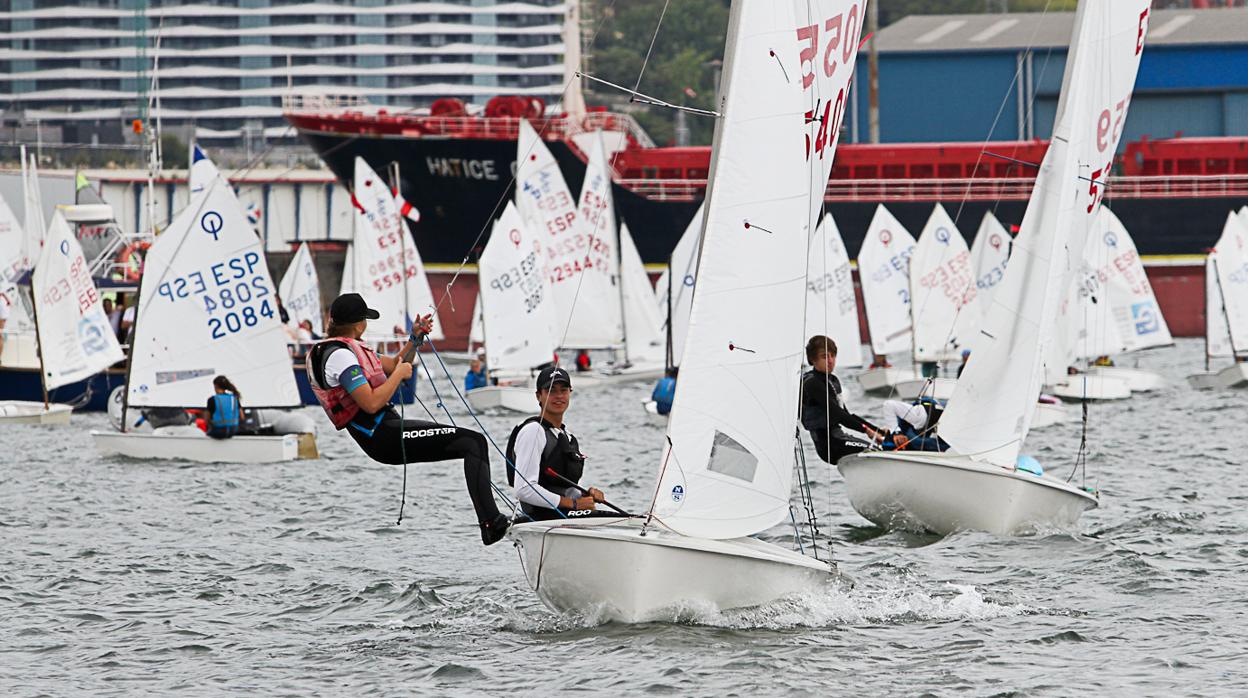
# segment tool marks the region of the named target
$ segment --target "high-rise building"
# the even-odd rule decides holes
[[[221,144],[254,138],[294,138],[281,116],[283,98],[288,95],[329,94],[396,108],[421,108],[444,96],[479,105],[497,94],[532,95],[557,105],[566,83],[564,53],[565,16],[574,16],[576,0],[444,0],[425,2],[398,0],[0,0],[0,94],[6,126],[40,124],[40,137],[46,141],[121,143],[137,118],[160,119],[162,129]]]

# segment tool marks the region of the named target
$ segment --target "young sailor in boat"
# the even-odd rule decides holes
[[[483,542],[488,546],[501,539],[509,526],[509,518],[498,511],[491,492],[490,469],[486,439],[479,432],[423,420],[403,419],[389,403],[401,382],[412,375],[412,365],[402,357],[419,346],[432,327],[431,316],[422,316],[413,324],[413,333],[395,356],[379,356],[360,340],[370,319],[379,319],[380,313],[369,308],[359,294],[349,293],[338,297],[330,306],[331,323],[326,333],[328,338],[312,346],[307,363],[309,379],[315,395],[337,429],[346,429],[367,455],[378,462],[394,464],[463,459],[466,483],[479,523]]]
[[[885,450],[938,451],[948,450],[948,444],[936,436],[935,429],[943,410],[940,404],[930,397],[922,397],[910,403],[894,400],[885,400],[883,407],[885,436],[880,446]]]
[[[598,489],[575,486],[583,475],[585,457],[579,450],[577,439],[567,430],[563,420],[570,403],[572,389],[569,373],[560,367],[547,367],[538,375],[536,395],[541,414],[525,420],[511,432],[506,452],[508,463],[508,483],[513,486],[523,512],[534,520],[552,520],[560,517],[556,507],[567,517],[592,516],[596,514],[613,515],[595,511],[596,504],[604,501],[604,494]]]
[[[489,381],[484,366],[479,358],[473,357],[470,362],[469,371],[465,374],[464,387],[466,392],[479,388],[489,386]]]
[[[843,399],[841,383],[833,374],[837,352],[836,343],[830,338],[819,334],[810,338],[806,347],[807,360],[814,367],[802,378],[800,422],[810,433],[819,457],[830,464],[836,464],[840,457],[868,449],[873,444],[845,433],[846,428],[865,433],[874,441],[880,441],[883,435],[882,431],[863,418],[848,411]]]
[[[677,377],[678,373],[678,368],[674,367],[667,370],[666,375],[658,381],[652,393],[651,399],[655,401],[656,405],[656,410],[659,415],[665,415],[669,414],[673,403]]]
[[[213,379],[214,395],[208,398],[206,409],[207,423],[206,432],[208,436],[219,439],[230,438],[238,433],[242,416],[241,398],[238,390],[226,376],[218,375]]]

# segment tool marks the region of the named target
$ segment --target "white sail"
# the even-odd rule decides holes
[[[694,292],[704,217],[704,206],[700,206],[673,251],[670,260],[670,273],[674,275],[674,281],[669,275],[669,270],[665,269],[660,276],[655,287],[656,299],[661,317],[667,318],[669,311],[668,295],[670,291],[672,297],[670,305],[671,339],[671,354],[674,361],[678,361],[682,355],[688,328],[689,313]]]
[[[509,201],[503,213],[494,226],[489,240],[479,259],[480,303],[484,340],[490,370],[527,370],[550,361],[555,348],[549,330],[554,307],[549,284],[542,267],[542,248],[539,235],[526,227],[515,207]]]
[[[756,534],[788,517],[804,328],[803,312],[809,241],[816,225],[826,179],[812,192],[810,169],[832,161],[843,99],[822,123],[803,116],[828,100],[832,78],[844,87],[851,74],[862,7],[860,2],[788,2],[732,4],[708,189],[703,241],[679,384],[666,433],[671,447],[663,457],[654,513],[663,525],[685,535],[719,539]],[[850,19],[855,23],[844,31],[846,51],[829,50],[827,68],[794,29]],[[822,138],[818,148],[807,149],[807,139]],[[803,91],[805,73],[813,77]]]
[[[341,277],[339,294],[357,293],[355,282],[356,274],[355,270],[354,249],[354,244],[349,244],[346,249],[342,274]]]
[[[829,212],[824,217],[811,241],[807,287],[805,334],[807,338],[819,334],[827,336],[834,340],[838,349],[836,366],[841,367],[857,367],[863,364],[858,308],[848,255],[841,234]]]
[[[44,217],[36,160],[33,153],[27,158],[24,146],[21,151],[23,159],[22,174],[24,205],[24,218],[23,229],[25,233],[22,248],[22,266],[24,272],[33,268],[35,260],[39,257],[47,227]]]
[[[246,407],[299,406],[300,402],[287,347],[287,336],[281,325],[274,297],[275,287],[268,270],[262,246],[231,188],[207,157],[191,165],[206,184],[152,244],[144,263],[128,386],[128,404],[139,406],[200,407],[213,394],[212,379],[224,374],[238,387]]]
[[[977,299],[978,292],[973,273],[970,252],[965,240],[943,206],[936,204],[916,244],[910,261],[911,315],[915,361],[947,361],[959,358],[962,350],[969,347],[969,340],[979,326]]]
[[[424,266],[413,239],[409,234],[389,186],[371,168],[363,158],[356,156],[353,193],[357,203],[352,254],[354,291],[360,293],[368,305],[380,313],[380,319],[368,322],[367,336],[371,339],[390,339],[396,334],[406,334],[414,317],[430,313],[434,314],[434,330],[429,336],[436,341],[443,338]]]
[[[1104,194],[1104,182],[1119,141],[1138,67],[1149,9],[1149,0],[1117,0],[1113,2],[1079,3],[1051,143],[1043,161],[1000,289],[996,294],[972,356],[940,421],[939,432],[955,451],[980,461],[1012,468],[1029,429],[1042,381],[1044,348],[1054,330],[1058,305],[1081,261],[1087,235]]]
[[[282,300],[289,314],[291,327],[298,327],[303,320],[311,321],[313,334],[323,335],[323,311],[317,271],[310,251],[306,243],[302,243],[299,247],[286,270],[279,287]]]
[[[1173,344],[1173,339],[1152,288],[1132,237],[1115,214],[1107,207],[1102,207],[1095,223],[1095,228],[1087,241],[1086,260],[1101,262],[1093,268],[1097,281],[1104,286],[1107,302],[1116,332],[1126,352]]]
[[[617,345],[623,340],[619,325],[618,302],[613,301],[612,268],[614,228],[595,237],[593,224],[587,228],[581,224],[578,201],[574,200],[556,161],[543,140],[526,120],[521,120],[517,145],[516,204],[525,225],[540,236],[545,255],[544,261],[557,310],[554,323],[556,345],[572,347],[599,348]],[[597,195],[590,208],[594,211],[609,209],[610,180],[591,154],[580,204],[591,204],[586,196]]]
[[[485,340],[483,324],[483,316],[481,298],[479,293],[475,302],[469,337],[469,341],[470,349],[475,346],[479,346],[483,344]],[[480,274],[477,275],[480,281]]]
[[[971,248],[971,262],[978,293],[976,306],[979,317],[976,322],[974,334],[969,338],[974,339],[992,301],[992,297],[1002,281],[1008,262],[1011,239],[1006,230],[991,211],[986,211],[982,220]]]
[[[1211,357],[1230,357],[1235,355],[1227,322],[1227,318],[1216,268],[1216,252],[1212,252],[1206,257],[1205,268],[1205,283],[1206,305],[1205,315],[1206,325],[1206,356]]]
[[[1248,227],[1240,216],[1233,213],[1228,216],[1223,233],[1215,247],[1217,280],[1221,291],[1225,317],[1233,350],[1236,355],[1248,355]]]
[[[86,379],[125,358],[104,310],[79,241],[62,214],[58,210],[54,215],[33,273],[32,290],[38,316],[38,337],[46,387],[52,389]]]
[[[880,355],[910,350],[912,342],[912,327],[910,313],[909,263],[916,243],[913,237],[881,203],[877,208],[869,226],[857,260],[873,353]]]
[[[4,200],[0,197],[0,302],[8,305],[10,312],[4,332],[10,334],[33,330],[33,324],[27,314],[25,306],[17,284],[28,270],[23,255],[25,244],[25,231],[13,212]]]
[[[631,363],[663,364],[666,357],[666,343],[662,327],[664,320],[654,302],[654,292],[640,255],[626,224],[621,224],[619,233],[620,245],[620,279],[627,357]]]

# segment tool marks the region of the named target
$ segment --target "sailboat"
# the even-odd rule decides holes
[[[1131,236],[1111,209],[1106,206],[1101,208],[1094,229],[1088,238],[1084,259],[1089,268],[1084,285],[1090,292],[1084,298],[1087,303],[1097,305],[1108,317],[1088,324],[1088,333],[1093,332],[1102,322],[1106,327],[1100,335],[1086,334],[1086,341],[1093,346],[1080,346],[1079,356],[1089,359],[1172,345],[1173,340]],[[1131,391],[1147,392],[1163,388],[1167,382],[1160,374],[1142,369],[1117,365],[1105,366],[1094,364],[1085,370],[1088,375],[1112,377],[1124,380]]]
[[[550,288],[542,262],[543,251],[539,237],[525,226],[515,206],[509,201],[496,224],[478,262],[479,296],[477,307],[480,313],[482,340],[487,350],[489,375],[498,383],[468,391],[465,396],[474,411],[505,409],[520,412],[534,412],[538,408],[530,378],[531,369],[550,362],[554,351],[553,339],[549,331],[554,310]]]
[[[857,260],[873,355],[880,357],[910,349],[912,341],[910,306],[909,267],[916,243],[913,237],[881,203],[873,215]],[[916,367],[877,366],[874,360],[872,367],[856,377],[866,393],[886,396],[891,394],[895,385],[900,382],[920,378]]]
[[[839,465],[852,506],[867,519],[883,527],[929,530],[941,534],[969,528],[1007,535],[1039,527],[1074,525],[1083,512],[1098,505],[1099,493],[1066,481],[1019,457],[1033,417],[1044,374],[1045,344],[1052,341],[1058,305],[1077,269],[1104,190],[1104,178],[1115,153],[1137,72],[1149,13],[1149,0],[1079,3],[1051,143],[1043,160],[1007,269],[969,361],[937,427],[939,436],[952,447],[946,452],[869,452],[842,458]]]
[[[1232,211],[1228,216],[1222,235],[1206,259],[1205,277],[1206,297],[1206,320],[1205,373],[1188,376],[1189,385],[1198,389],[1248,388],[1248,341],[1248,251],[1248,227],[1241,216]],[[1216,372],[1210,372],[1209,359],[1231,357],[1234,363]]]
[[[81,246],[62,213],[59,209],[54,215],[40,252],[35,262],[32,278],[33,317],[37,336],[39,361],[44,390],[44,402],[0,401],[0,423],[68,424],[72,409],[70,405],[47,402],[47,391],[89,378],[125,357],[103,310],[99,294],[91,277]]]
[[[681,608],[728,609],[764,604],[786,595],[813,590],[835,577],[833,565],[751,537],[789,518],[803,325],[809,239],[818,223],[857,48],[856,38],[864,2],[734,2],[731,7],[697,281],[681,369],[654,499],[645,518],[590,518],[515,523],[509,533],[520,546],[526,577],[541,599],[550,606],[630,622],[669,618]],[[845,21],[843,54],[834,33],[826,54],[806,48],[801,27],[821,26]]]
[[[290,317],[290,325],[292,330],[296,329],[305,319],[311,323],[313,333],[318,336],[323,334],[324,330],[323,324],[324,316],[318,276],[313,258],[307,243],[301,243],[285,272],[279,286],[279,292]]]
[[[316,451],[312,433],[211,439],[194,426],[167,426],[148,431],[136,431],[130,410],[148,408],[202,408],[213,392],[213,378],[225,374],[239,390],[244,408],[299,407],[300,401],[274,296],[275,287],[269,274],[261,244],[227,181],[208,158],[197,149],[191,167],[191,200],[149,248],[140,282],[133,344],[122,398],[120,431],[91,431],[93,441],[101,454],[165,460],[179,459],[200,462],[259,463],[290,460]]]
[[[911,335],[914,363],[934,365],[959,360],[963,350],[969,348],[970,338],[978,329],[980,319],[977,304],[978,289],[974,278],[970,251],[963,237],[943,206],[936,204],[915,246],[909,268]],[[896,383],[893,391],[899,398],[909,400],[924,396],[946,401],[952,394],[956,382],[954,378],[932,376],[915,378]]]
[[[810,243],[808,280],[807,280],[805,336],[823,335],[831,338],[838,347],[836,364],[838,368],[860,367],[863,363],[858,307],[848,255],[840,231],[830,213],[825,214]]]
[[[18,282],[32,269],[41,249],[42,240],[46,230],[36,164],[34,155],[28,156],[24,146],[20,148],[24,217],[20,225],[5,203],[0,211],[0,262],[4,267],[0,290],[9,306],[10,316],[4,329],[5,341],[0,354],[0,363],[6,367],[37,369],[38,361],[32,302],[18,287]]]

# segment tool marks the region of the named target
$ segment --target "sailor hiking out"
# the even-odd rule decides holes
[[[307,363],[309,380],[317,399],[337,429],[346,430],[370,458],[382,463],[394,464],[463,459],[467,488],[477,516],[483,542],[488,546],[501,539],[509,526],[509,519],[498,510],[491,492],[489,460],[485,436],[475,431],[429,421],[402,418],[389,402],[401,383],[412,375],[412,365],[402,357],[419,346],[433,326],[430,315],[417,318],[410,337],[394,356],[380,356],[361,341],[369,320],[379,319],[380,313],[369,308],[359,294],[349,293],[338,297],[330,307],[331,324],[326,332],[327,338],[312,346]]]
[[[863,451],[871,447],[872,443],[846,433],[845,428],[867,434],[872,441],[879,441],[883,435],[879,429],[863,418],[850,412],[843,401],[841,384],[833,373],[838,349],[833,339],[822,335],[810,337],[806,347],[807,359],[814,368],[803,377],[801,389],[801,425],[809,431],[819,457],[828,463],[836,464],[842,456]]]
[[[605,502],[603,492],[595,488],[583,488],[579,483],[584,473],[585,456],[581,453],[577,439],[568,430],[564,422],[564,416],[570,404],[572,390],[569,373],[560,367],[546,367],[538,375],[536,395],[542,413],[525,420],[514,428],[509,438],[506,454],[509,463],[507,476],[524,513],[534,520],[549,520],[562,517],[579,518],[586,516],[613,516],[617,514],[596,510],[596,505]]]

